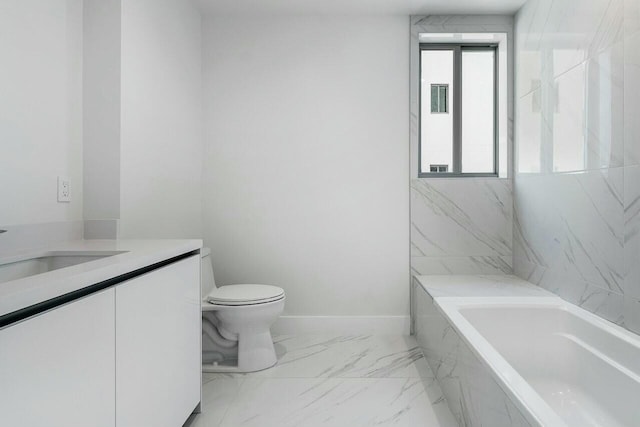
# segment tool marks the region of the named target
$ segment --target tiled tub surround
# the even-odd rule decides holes
[[[543,290],[512,276],[420,276],[415,279],[412,294],[414,298],[414,317],[417,338],[454,414],[462,426],[472,425],[510,426],[521,425],[544,426],[633,426],[640,417],[635,398],[640,392],[639,337]]]
[[[411,172],[411,274],[512,274],[512,198],[511,165],[513,108],[511,96],[505,97],[501,104],[506,106],[507,120],[500,128],[500,178],[418,178],[418,107],[419,33],[506,33],[506,49],[513,50],[513,18],[509,16],[467,16],[432,15],[411,17]],[[512,74],[509,70],[506,81],[508,92],[512,94]],[[512,70],[513,58],[509,51],[507,69]]]
[[[411,262],[412,274],[510,274],[512,253],[512,201],[510,180],[478,178],[450,179],[416,179],[411,181]]]
[[[578,6],[571,0],[529,0],[516,16],[516,108],[517,112],[516,171],[514,178],[514,201],[513,266],[515,274],[555,293],[566,300],[640,334],[640,154],[640,2],[636,0],[584,0]]]
[[[521,426],[536,425],[529,423],[497,383],[489,369],[476,355],[452,326],[436,305],[435,299],[440,297],[461,296],[497,296],[518,295],[543,296],[549,293],[533,285],[512,276],[415,276],[412,286],[412,316],[415,336],[442,390],[450,409],[458,421],[459,425],[464,427],[485,425],[494,427]]]
[[[515,270],[518,275],[555,293],[565,299],[616,323],[624,322],[622,310],[624,290],[625,215],[623,187],[623,168],[617,168],[570,174],[527,176],[517,178],[519,194],[516,198],[517,221],[515,229]]]

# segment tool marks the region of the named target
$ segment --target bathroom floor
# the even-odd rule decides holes
[[[245,426],[268,427],[299,427],[322,426],[349,427],[364,426],[457,427],[457,423],[449,410],[439,387],[414,338],[409,336],[393,335],[365,336],[302,335],[274,337],[279,360],[277,366],[264,371],[248,374],[203,374],[203,412],[195,418],[189,427],[232,427]]]

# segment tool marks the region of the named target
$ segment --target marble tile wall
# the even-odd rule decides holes
[[[506,179],[466,178],[456,179],[416,179],[411,181],[411,262],[412,274],[511,274],[512,250],[512,210],[511,181]]]
[[[440,386],[450,408],[459,425],[464,427],[475,426],[510,427],[531,425],[500,387],[486,368],[465,343],[436,307],[431,296],[415,281],[412,287],[413,297],[415,304],[415,326],[416,338],[431,369]]]
[[[418,34],[423,33],[476,33],[491,32],[507,34],[507,46],[513,46],[513,18],[504,16],[415,16],[411,18],[411,172],[411,275],[434,274],[512,274],[512,180],[508,178],[453,178],[417,179],[418,151],[418,69]],[[512,97],[507,97],[508,120],[506,140],[504,168],[500,175],[511,176],[512,166],[509,160],[512,146]],[[510,92],[512,84],[510,72],[507,84]]]
[[[583,0],[577,8],[573,0],[529,0],[516,16],[516,121],[514,197],[513,264],[515,274],[554,292],[565,299],[640,334],[640,0]]]

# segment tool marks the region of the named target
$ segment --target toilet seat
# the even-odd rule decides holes
[[[212,290],[205,299],[208,304],[230,306],[240,306],[262,304],[277,301],[284,298],[284,289],[275,286],[256,284],[239,284],[235,285],[223,286]]]

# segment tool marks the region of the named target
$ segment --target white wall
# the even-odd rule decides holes
[[[7,225],[82,220],[82,0],[3,0],[0,4],[0,54],[2,61],[0,68],[0,160],[0,225]],[[57,175],[66,175],[72,180],[72,203],[57,203]]]
[[[201,187],[202,169],[201,20],[199,12],[186,0],[123,0],[122,5],[121,108],[120,175],[120,238],[201,238],[202,198]]]
[[[84,219],[91,220],[118,219],[120,215],[120,139],[121,71],[121,0],[84,0],[83,6],[83,141]]]
[[[409,188],[408,109],[409,19],[401,16],[371,17],[303,16],[260,17],[237,16],[206,20],[204,29],[205,157],[204,189],[205,243],[211,247],[217,283],[247,282],[272,283],[284,287],[288,296],[285,312],[292,315],[401,315],[408,314],[409,252]]]

